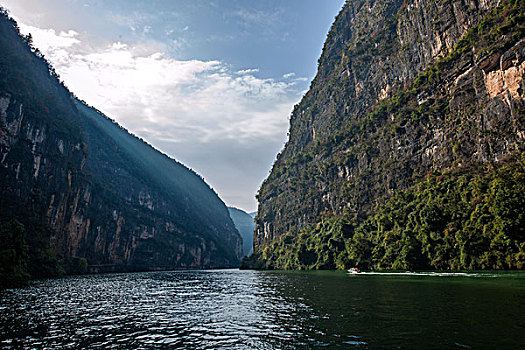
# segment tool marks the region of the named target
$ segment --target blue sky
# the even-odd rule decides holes
[[[256,210],[255,193],[268,174],[275,157],[285,143],[290,112],[305,92],[316,72],[318,58],[330,26],[343,4],[344,0],[242,0],[156,0],[0,0],[0,4],[8,9],[24,33],[32,32],[35,43],[52,63],[67,85],[74,93],[156,147],[200,173],[227,204],[249,211]]]

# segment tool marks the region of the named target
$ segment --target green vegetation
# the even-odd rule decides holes
[[[3,244],[0,248],[0,290],[4,287],[24,285],[27,281],[30,275],[27,272],[27,259],[28,261],[27,247],[24,235],[24,226],[15,220],[0,224],[0,240]]]
[[[297,235],[291,234],[281,236],[280,240],[265,246],[243,261],[243,267],[274,269],[341,269],[356,266],[362,269],[392,269],[396,270],[413,269],[459,270],[492,269],[525,269],[525,178],[525,167],[521,158],[495,170],[490,168],[476,174],[476,168],[448,173],[430,173],[425,180],[408,190],[400,192],[373,210],[374,214],[360,223],[349,217],[332,217],[305,229]]]
[[[88,264],[86,259],[84,258],[76,257],[72,257],[72,258],[68,260],[66,266],[65,266],[67,274],[76,275],[82,274],[86,274],[88,271]]]
[[[27,230],[24,224],[15,219],[10,219],[2,218],[0,221],[0,241],[3,242],[0,248],[0,289],[8,287],[17,287],[25,285],[30,278],[42,278],[59,276],[64,274],[67,269],[67,273],[83,273],[87,272],[87,263],[84,258],[82,262],[77,262],[78,258],[72,258],[71,262],[60,264],[57,259],[54,252],[48,245],[48,240],[43,238],[38,226],[31,222],[31,220],[26,220],[28,226],[31,230]],[[30,236],[27,231],[33,232]]]

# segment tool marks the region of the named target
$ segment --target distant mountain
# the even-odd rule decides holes
[[[248,213],[248,215],[249,215],[253,218],[255,218],[256,214],[257,216],[257,211],[253,212]]]
[[[15,273],[37,277],[65,272],[150,270],[181,268],[229,267],[238,266],[242,251],[241,239],[223,202],[199,175],[137,138],[95,109],[74,98],[39,51],[32,46],[31,37],[21,37],[16,24],[2,9],[0,22],[0,240],[12,242],[0,248],[0,279]]]
[[[255,225],[254,218],[251,214],[249,214],[242,210],[232,207],[228,207],[229,212],[232,219],[243,240],[243,256],[247,256],[253,252],[253,237]]]
[[[259,191],[254,254],[247,265],[261,268],[284,269],[342,269],[354,266],[367,269],[511,269],[525,268],[525,82],[525,1],[354,0],[345,2],[326,39],[316,75],[309,90],[295,107],[290,118],[289,139]]]

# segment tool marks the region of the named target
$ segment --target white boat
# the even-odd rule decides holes
[[[359,274],[360,272],[358,268],[354,267],[355,268],[350,268],[348,271],[349,273],[354,274]]]

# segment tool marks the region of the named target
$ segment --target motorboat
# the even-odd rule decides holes
[[[347,271],[351,274],[359,274],[360,272],[358,268],[356,267],[352,267],[354,268],[351,268]]]

